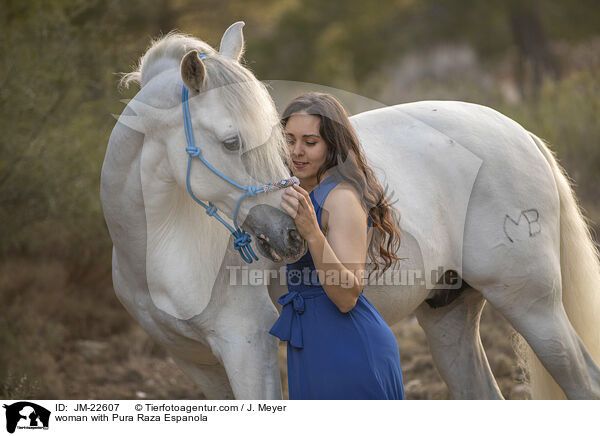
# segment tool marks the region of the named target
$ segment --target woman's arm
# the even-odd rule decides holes
[[[358,195],[353,189],[340,184],[330,192],[323,207],[328,213],[328,234],[326,238],[319,228],[309,195],[305,190],[296,185],[284,194],[284,198],[291,203],[293,207],[282,201],[282,206],[295,220],[298,230],[307,242],[311,253],[316,270],[320,271],[319,278],[322,285],[329,298],[334,302],[341,312],[348,312],[353,308],[363,287],[364,270],[367,247],[367,216],[361,205]]]
[[[323,207],[328,213],[328,232],[326,237],[320,232],[307,240],[314,264],[316,269],[324,272],[324,277],[320,276],[320,281],[329,298],[334,302],[341,312],[348,312],[354,307],[362,289],[367,248],[367,216],[354,189],[338,185],[327,197]]]

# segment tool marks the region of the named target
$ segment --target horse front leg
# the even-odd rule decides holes
[[[278,314],[267,293],[266,287],[237,286],[227,289],[225,300],[220,305],[218,314],[215,318],[213,330],[208,338],[212,350],[222,363],[227,374],[235,399],[282,399],[280,372],[278,360],[278,339],[268,333]]]
[[[226,400],[234,398],[225,370],[219,362],[209,363],[199,363],[192,358],[188,358],[171,354],[177,366],[189,377],[197,384],[207,400]]]
[[[415,311],[419,324],[425,331],[434,362],[449,389],[451,396],[455,399],[504,399],[493,375],[480,339],[479,328],[480,318],[485,302],[483,296],[477,291],[470,287],[466,287],[462,291],[460,296],[446,306],[435,308],[430,307],[427,302],[423,302]]]

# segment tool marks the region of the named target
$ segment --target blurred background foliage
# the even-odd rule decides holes
[[[353,0],[133,0],[0,0],[0,133],[0,299],[3,308],[0,323],[0,397],[67,396],[69,389],[52,387],[43,373],[59,372],[55,355],[74,339],[105,337],[127,329],[131,322],[110,290],[110,242],[99,200],[100,169],[114,118],[124,108],[119,99],[131,98],[137,90],[118,91],[118,72],[130,71],[153,38],[175,29],[197,36],[217,48],[223,31],[234,21],[245,20],[246,53],[243,60],[260,80],[296,80],[339,88],[389,104],[428,99],[464,100],[496,108],[548,141],[575,182],[577,193],[590,219],[600,223],[600,122],[600,3],[596,0],[489,0],[380,0],[376,2]]]

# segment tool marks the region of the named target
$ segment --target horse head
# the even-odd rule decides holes
[[[275,106],[266,88],[239,62],[244,46],[241,21],[229,27],[222,39],[219,53],[201,41],[189,39],[177,41],[178,35],[172,36],[171,47],[166,40],[164,50],[154,50],[166,58],[175,48],[186,51],[180,58],[178,77],[174,80],[159,79],[171,70],[166,69],[149,78],[144,76],[144,70],[158,70],[161,61],[158,56],[143,58],[141,68],[142,92],[128,105],[137,115],[137,129],[151,135],[151,143],[161,149],[162,158],[152,171],[152,176],[174,182],[199,203],[207,203],[211,207],[204,206],[209,216],[221,211],[237,226],[255,236],[261,254],[272,261],[290,263],[296,261],[306,250],[306,244],[297,231],[293,219],[280,207],[282,191],[278,189],[268,189],[264,193],[255,188],[267,186],[272,187],[290,178],[287,149]],[[144,88],[156,87],[157,80],[164,94],[169,93],[170,102],[143,99]],[[242,238],[229,227],[237,240]],[[121,116],[120,121],[127,123],[127,116]],[[175,103],[173,90],[179,102]]]

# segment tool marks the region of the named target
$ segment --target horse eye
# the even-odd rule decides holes
[[[240,149],[240,138],[236,136],[237,137],[230,138],[224,141],[223,140],[223,144],[226,149],[230,151],[236,151]]]

